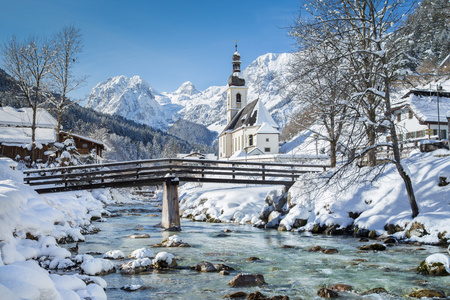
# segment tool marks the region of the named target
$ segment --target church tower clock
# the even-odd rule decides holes
[[[241,65],[240,56],[237,50],[237,41],[235,47],[235,51],[232,57],[232,61],[233,71],[232,75],[228,78],[227,101],[227,123],[231,123],[230,122],[239,110],[247,105],[247,91],[248,89],[245,85],[245,80],[241,76],[240,63]]]

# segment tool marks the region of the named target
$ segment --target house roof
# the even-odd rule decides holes
[[[420,89],[410,90],[405,96],[403,96],[401,101],[397,102],[391,109],[396,110],[406,106],[410,108],[418,119],[422,122],[427,123],[438,123],[437,96],[437,92],[428,90]],[[448,90],[444,90],[439,93],[439,122],[447,123],[447,119],[446,115],[450,110],[450,93]]]
[[[261,126],[266,123],[267,125],[277,129],[279,128],[278,124],[274,121],[267,109],[265,107],[261,100],[257,99],[248,104],[237,113],[231,121],[227,125],[224,130],[224,132],[233,131],[242,127],[253,126]]]
[[[31,128],[21,127],[1,127],[0,132],[0,143],[5,144],[31,144]],[[51,128],[36,128],[35,134],[37,135],[35,140],[37,143],[44,144],[54,143],[56,140],[56,136],[55,129]]]
[[[100,147],[105,147],[104,143],[100,141],[90,138],[80,135],[72,133],[64,132],[62,130],[61,134],[64,135],[70,135],[70,136],[78,138],[78,139],[93,143],[102,146]]]
[[[32,124],[33,112],[32,108],[22,108],[18,109],[10,107],[0,107],[0,126],[3,127],[9,126],[14,127],[31,127]],[[36,127],[41,128],[56,128],[57,122],[55,118],[51,115],[44,109],[38,107],[37,111],[36,122]]]

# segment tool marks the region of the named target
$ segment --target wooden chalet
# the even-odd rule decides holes
[[[0,107],[0,155],[8,157],[15,160],[26,159],[31,155],[32,132],[31,128],[33,112],[32,108],[22,108],[18,109],[10,107]],[[57,121],[44,109],[38,108],[36,120],[35,140],[36,146],[34,154],[36,161],[45,162],[54,152],[54,146],[56,142],[56,133]],[[88,155],[94,148],[98,157],[101,158],[105,147],[103,143],[80,135],[61,132],[60,137],[61,141],[65,140],[69,135],[74,139],[78,152],[83,156]]]

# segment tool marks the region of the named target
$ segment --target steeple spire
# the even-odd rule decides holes
[[[240,74],[241,70],[240,66],[241,62],[240,59],[241,57],[237,50],[237,40],[235,40],[235,51],[232,57],[233,72],[228,81],[229,86],[245,86],[245,80],[242,78],[240,78]]]

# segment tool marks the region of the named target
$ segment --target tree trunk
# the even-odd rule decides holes
[[[371,147],[375,145],[376,143],[376,134],[375,129],[373,125],[368,125],[367,131],[368,145]],[[375,148],[371,149],[367,152],[368,164],[369,167],[373,167],[376,166],[376,153]]]
[[[34,101],[34,105],[32,105],[33,117],[32,115],[31,134],[31,144],[30,163],[30,167],[32,163],[36,161],[36,132],[37,126],[36,122],[37,116],[38,96],[38,88],[36,88],[36,92]]]
[[[336,141],[334,140],[330,140],[330,162],[331,168],[334,168],[336,165]]]
[[[388,80],[388,76],[385,76],[385,91],[386,89],[385,102],[386,108],[385,115],[388,120],[390,120],[390,131],[392,143],[394,162],[396,166],[398,172],[404,181],[405,187],[408,197],[412,212],[412,218],[415,218],[419,213],[419,209],[416,201],[412,183],[411,179],[404,169],[401,163],[401,157],[398,143],[398,139],[394,122],[393,123],[391,115],[390,94],[390,85]]]

